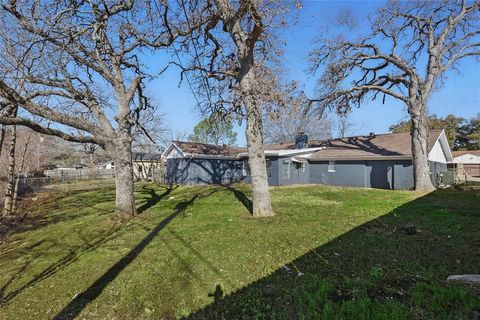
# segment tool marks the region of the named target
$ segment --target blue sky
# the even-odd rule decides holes
[[[280,38],[286,40],[285,53],[282,59],[286,70],[284,76],[285,80],[298,80],[308,93],[312,95],[315,84],[315,77],[306,72],[308,65],[307,58],[308,54],[315,46],[314,41],[322,26],[332,24],[340,10],[348,8],[359,21],[359,26],[357,32],[367,31],[362,28],[362,23],[366,22],[365,17],[383,3],[382,1],[357,1],[303,1],[303,8],[299,10],[297,22],[280,34]],[[480,65],[473,58],[465,61],[460,65],[461,72],[452,71],[446,74],[446,79],[442,88],[432,93],[429,103],[429,112],[442,116],[449,114],[470,118],[480,113]],[[165,74],[150,83],[149,90],[159,107],[159,111],[166,114],[165,119],[169,128],[175,131],[190,132],[201,117],[195,108],[196,102],[186,82],[178,88],[179,74],[178,69],[170,68]],[[380,101],[374,102],[367,102],[360,108],[352,111],[350,118],[354,125],[353,134],[367,134],[371,132],[382,133],[387,132],[390,125],[398,122],[407,119],[406,109],[401,102],[390,99],[383,105]],[[237,141],[239,145],[245,145],[244,126],[236,128],[238,135]]]

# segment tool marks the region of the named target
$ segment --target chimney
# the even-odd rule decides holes
[[[375,137],[375,132],[370,132],[369,135],[371,137]]]
[[[300,149],[307,148],[308,146],[308,135],[307,135],[303,132],[298,132],[298,133],[295,139],[295,149]]]

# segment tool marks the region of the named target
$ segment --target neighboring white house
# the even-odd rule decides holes
[[[457,165],[458,170],[459,174],[464,174],[475,177],[480,177],[480,150],[466,150],[464,151],[454,151],[453,154],[454,160],[453,158],[453,163]]]
[[[113,161],[107,161],[107,162],[100,164],[98,168],[101,169],[105,169],[112,170],[116,167],[115,166]]]

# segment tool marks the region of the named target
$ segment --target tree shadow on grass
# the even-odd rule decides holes
[[[0,287],[0,304],[4,304],[8,303],[24,290],[33,286],[59,272],[78,260],[81,255],[91,251],[95,250],[107,242],[113,240],[118,236],[118,231],[122,228],[118,227],[113,227],[99,237],[91,241],[85,240],[83,245],[73,246],[68,246],[66,243],[60,244],[57,240],[51,241],[47,247],[42,247],[42,249],[32,257],[26,260],[23,264],[9,280]],[[57,247],[68,247],[68,253],[60,259],[51,264],[35,275],[30,280],[14,290],[8,291],[9,286],[17,279],[20,278],[27,269],[33,262]],[[25,249],[25,254],[31,253],[31,250],[42,245],[45,240],[41,240]]]
[[[449,274],[480,273],[480,250],[478,243],[480,216],[477,211],[480,204],[479,194],[444,191],[438,191],[400,206],[388,214],[359,226],[327,243],[312,250],[278,269],[274,273],[222,298],[215,295],[213,303],[190,315],[189,319],[277,318],[296,319],[300,318],[347,319],[364,316],[368,318],[410,318],[415,314],[423,314],[427,318],[476,318],[480,309],[480,297],[459,287],[446,284],[445,279]],[[416,233],[405,232],[405,227],[414,225]],[[222,291],[218,284],[212,283],[211,290]]]
[[[122,258],[111,267],[99,278],[83,292],[77,296],[54,317],[54,319],[74,319],[87,305],[101,294],[107,285],[113,281],[128,265],[134,261],[137,257],[162,229],[177,216],[181,214],[199,198],[208,196],[217,190],[212,190],[206,193],[201,192],[196,194],[191,198],[180,202],[174,207],[174,212],[164,219],[146,236]],[[164,197],[169,192],[168,190],[164,193]]]
[[[50,241],[46,247],[45,244],[46,240],[41,240],[30,246],[24,249],[26,255],[31,255],[7,282],[2,284],[0,288],[0,304],[4,304],[8,303],[23,291],[54,275],[59,271],[67,267],[78,260],[81,255],[95,250],[119,236],[120,231],[124,232],[136,224],[130,225],[119,225],[113,226],[99,237],[91,239],[87,236],[81,234],[83,230],[79,229],[79,237],[84,243],[80,245],[69,246],[65,243],[60,243],[57,239]],[[13,290],[9,290],[10,286],[25,273],[33,262],[57,247],[67,248],[68,253],[61,258],[42,270],[21,286]],[[59,215],[51,217],[43,217],[39,224],[30,229],[27,228],[22,231],[31,230],[37,228],[44,227],[51,224],[72,220],[84,217],[91,214],[79,213],[67,214],[63,217]],[[151,195],[147,202],[138,209],[142,212],[157,203],[176,188],[168,187],[162,195],[157,195],[153,189],[148,189],[144,187],[147,193]],[[102,194],[103,195],[96,196],[94,200],[77,199],[67,203],[71,206],[83,208],[87,205],[91,205],[99,201],[103,202],[107,201],[112,202],[115,196]],[[32,252],[33,248],[42,246],[42,250],[34,254]],[[97,212],[97,216],[113,212],[110,210]],[[56,201],[52,206],[63,206]],[[178,210],[182,209],[182,204],[178,204]],[[49,209],[54,209],[50,205]]]
[[[224,186],[228,191],[232,192],[239,202],[241,202],[246,209],[252,214],[253,212],[253,203],[245,192],[238,189],[231,185]]]
[[[147,188],[145,184],[140,191],[142,193],[140,194],[145,194],[150,196],[146,202],[137,209],[137,213],[140,214],[156,204],[171,193],[171,192],[177,188],[178,188],[178,185],[175,186],[169,185],[165,187],[165,191],[162,194],[158,195],[155,190],[156,189],[151,188]]]
[[[51,196],[47,201],[40,204],[33,202],[26,208],[42,206],[45,209],[35,211],[35,215],[25,214],[25,213],[6,218],[0,218],[0,239],[4,238],[11,235],[39,229],[55,224],[93,215],[105,215],[113,212],[113,208],[103,208],[99,207],[102,203],[109,202],[113,202],[115,198],[114,194],[106,192],[99,193],[93,198],[83,191],[75,191],[68,194],[63,193]],[[68,209],[68,213],[64,212]]]

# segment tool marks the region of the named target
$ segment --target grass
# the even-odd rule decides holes
[[[414,192],[309,186],[273,188],[271,192],[276,218],[252,219],[248,213],[250,190],[247,186],[223,187],[178,187],[170,189],[145,183],[137,187],[138,208],[141,214],[127,223],[117,224],[111,218],[114,196],[113,188],[85,191],[73,189],[36,202],[31,221],[4,236],[0,245],[0,319],[73,319],[165,319],[187,317],[198,319],[226,318],[333,319],[474,319],[480,317],[480,299],[476,291],[445,282],[446,276],[456,273],[480,273],[480,192],[452,190],[439,191],[426,195]],[[417,231],[414,235],[406,235],[402,227],[414,225]]]

